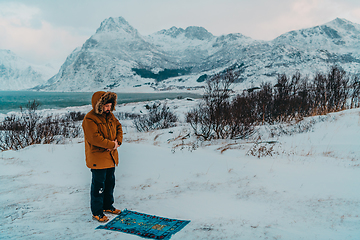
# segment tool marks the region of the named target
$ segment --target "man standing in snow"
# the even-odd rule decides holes
[[[115,166],[117,166],[119,161],[117,148],[121,145],[123,138],[122,126],[112,113],[115,109],[117,99],[117,95],[112,92],[108,92],[98,91],[92,95],[92,104],[93,108],[84,118],[82,125],[84,131],[85,145],[86,165],[90,168],[92,173],[91,194],[91,209],[93,216],[93,218],[101,222],[105,222],[109,220],[103,213],[107,212],[115,214],[119,214],[122,212],[113,206],[114,200],[113,194],[115,185]]]

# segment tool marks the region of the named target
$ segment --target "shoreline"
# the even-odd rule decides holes
[[[12,112],[20,112],[20,106],[24,108],[29,101],[37,100],[40,104],[38,110],[51,109],[55,110],[70,107],[80,107],[92,104],[91,101],[92,92],[45,92],[23,91],[1,91],[7,94],[0,94],[0,114],[6,115]],[[114,92],[118,94],[118,104],[137,102],[171,99],[191,98],[198,99],[202,97],[202,94],[198,92],[170,92],[154,92],[150,93],[128,92]]]

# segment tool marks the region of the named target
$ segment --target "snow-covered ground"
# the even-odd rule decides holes
[[[177,127],[145,133],[136,132],[130,120],[121,120],[125,134],[123,144],[120,148],[120,163],[116,171],[115,204],[116,208],[133,210],[166,217],[192,220],[189,224],[171,239],[276,239],[295,240],[306,239],[337,240],[360,239],[360,145],[360,109],[349,110],[324,116],[311,117],[293,126],[264,126],[249,140],[201,142],[192,135],[190,127],[184,123],[184,113],[198,101],[177,100],[168,101],[169,106],[179,115],[181,123]],[[85,167],[83,139],[74,139],[63,145],[36,145],[17,151],[0,151],[0,239],[141,239],[136,236],[105,230],[94,230],[100,224],[92,219],[89,206],[90,171]],[[144,103],[118,105],[117,112],[145,113]],[[267,156],[259,158],[251,154],[257,155],[268,152]]]

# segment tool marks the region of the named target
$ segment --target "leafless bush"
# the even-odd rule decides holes
[[[61,139],[78,137],[81,133],[81,129],[78,123],[76,124],[75,120],[80,118],[81,114],[77,113],[76,114],[72,113],[64,116],[56,115],[52,115],[44,117],[36,113],[36,110],[39,105],[36,101],[29,103],[27,111],[22,111],[22,108],[20,114],[13,114],[6,117],[0,124],[0,150],[5,150],[12,149],[17,150],[35,144],[47,144],[61,141]]]
[[[284,135],[291,135],[313,131],[315,124],[319,121],[321,121],[321,119],[312,119],[308,121],[301,121],[294,123],[295,122],[289,123],[280,123],[268,126],[269,137],[272,138],[278,137]]]
[[[65,115],[65,118],[69,118],[70,121],[76,121],[74,122],[81,121],[84,119],[84,118],[86,114],[79,111],[77,112],[73,111]]]
[[[133,120],[140,117],[140,115],[139,114],[124,112],[117,112],[113,114],[115,115],[115,117],[120,120],[126,120],[128,119]]]
[[[253,134],[255,125],[257,125],[256,111],[256,107],[255,103],[251,98],[247,98],[238,94],[232,101],[230,105],[231,105],[230,114],[231,112],[231,121],[229,121],[229,127],[231,130],[229,138],[234,139],[245,139]]]
[[[223,139],[228,138],[233,139],[242,138],[246,138],[252,135],[255,126],[259,124],[290,123],[299,122],[305,117],[324,114],[360,106],[360,101],[359,97],[360,89],[360,82],[358,77],[356,76],[351,79],[342,69],[337,66],[333,66],[327,74],[317,73],[312,82],[308,77],[303,78],[299,72],[290,77],[284,74],[278,75],[277,82],[273,87],[270,83],[264,83],[259,87],[254,87],[246,90],[231,99],[230,95],[231,91],[230,86],[238,77],[231,72],[228,72],[224,75],[218,74],[208,80],[203,100],[198,106],[187,113],[187,121],[193,129],[196,135],[206,140],[213,139]],[[299,131],[305,131],[306,126],[301,126]]]
[[[149,113],[145,115],[135,118],[133,122],[136,129],[141,132],[159,129],[164,129],[169,128],[175,126],[175,125],[178,120],[177,116],[170,110],[166,103],[164,104],[160,104],[154,103],[153,105],[148,107]]]
[[[251,99],[254,103],[256,121],[260,123],[290,122],[294,120],[300,121],[305,117],[316,115],[321,115],[359,106],[359,98],[360,88],[359,79],[356,75],[351,79],[342,69],[337,66],[333,66],[327,74],[317,73],[312,81],[307,77],[303,78],[300,73],[295,73],[291,78],[283,74],[278,76],[277,82],[273,87],[269,84],[262,84],[258,91],[247,93],[243,93],[244,97]]]
[[[276,143],[276,142],[256,142],[249,150],[247,153],[247,155],[249,155],[254,156],[259,158],[268,156],[272,156],[279,153],[274,150],[274,147]]]
[[[239,77],[230,71],[224,75],[218,74],[207,81],[203,102],[201,103],[195,108],[189,111],[186,116],[186,120],[190,125],[196,135],[206,140],[213,139],[224,139],[229,138],[233,139],[240,138],[247,138],[253,131],[253,122],[251,108],[251,102],[247,99],[239,96],[231,101],[230,96],[232,92],[230,88],[231,84]]]
[[[360,83],[359,76],[353,76],[350,82],[350,95],[351,99],[350,108],[356,108],[360,107]]]

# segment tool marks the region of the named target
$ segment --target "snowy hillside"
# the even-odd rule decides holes
[[[52,67],[46,66],[34,65],[29,63],[17,56],[9,50],[0,50],[0,91],[17,90],[22,90],[31,88],[44,83],[56,72]]]
[[[351,22],[344,19],[338,18],[324,25],[311,28],[294,31],[284,34],[280,36],[273,41],[276,44],[282,44],[284,43],[295,46],[301,48],[307,47],[308,49],[315,50],[320,49],[329,51],[340,52],[338,53],[346,52],[348,47],[353,47],[352,51],[360,47],[360,25]],[[339,47],[343,46],[345,49]],[[358,53],[358,51],[354,53]]]
[[[58,73],[49,80],[49,85],[39,87],[40,89],[53,90],[78,91],[90,91],[94,89],[112,89],[119,86],[129,88],[138,83],[145,82],[141,78],[135,76],[131,69],[140,65],[149,66],[156,66],[164,64],[169,67],[175,67],[174,63],[166,60],[166,55],[144,40],[142,36],[122,18],[110,18],[103,21],[101,25],[94,35],[85,42],[82,47],[75,50],[66,60],[60,69]],[[124,81],[127,79],[133,79],[130,81]]]
[[[37,89],[64,91],[92,91],[96,89],[111,89],[115,91],[143,91],[181,89],[189,89],[203,86],[206,77],[230,68],[242,74],[235,89],[254,86],[266,81],[273,81],[279,73],[292,74],[299,70],[303,75],[313,75],[317,72],[323,72],[328,70],[331,65],[338,64],[348,73],[359,74],[360,58],[360,25],[343,19],[336,19],[323,25],[286,33],[271,41],[262,41],[254,40],[239,33],[235,33],[219,36],[215,36],[202,27],[190,26],[185,29],[174,27],[162,30],[144,37],[123,18],[119,17],[105,19],[92,37],[86,41],[81,48],[76,49],[67,59],[57,74],[45,84],[37,87]]]
[[[184,115],[197,101],[168,100],[168,106],[178,114],[181,121],[177,127],[145,133],[136,132],[130,120],[121,120],[125,134],[124,143],[120,148],[120,163],[116,171],[115,206],[166,217],[192,220],[190,224],[173,236],[173,240],[214,239],[266,239],[301,240],[306,239],[329,240],[355,240],[360,238],[360,196],[357,190],[360,183],[360,152],[359,148],[360,134],[360,108],[322,116],[311,117],[294,125],[268,126],[261,128],[251,139],[234,141],[222,140],[211,142],[198,141],[184,122]],[[85,167],[83,139],[75,139],[64,145],[34,145],[19,151],[0,151],[0,239],[141,239],[136,236],[105,230],[95,230],[99,223],[91,219],[89,203],[90,171]],[[117,112],[139,113],[146,112],[145,103],[131,103],[117,106]],[[71,108],[56,111],[89,111],[89,106],[80,108]],[[267,156],[257,158],[259,152],[268,152]]]

